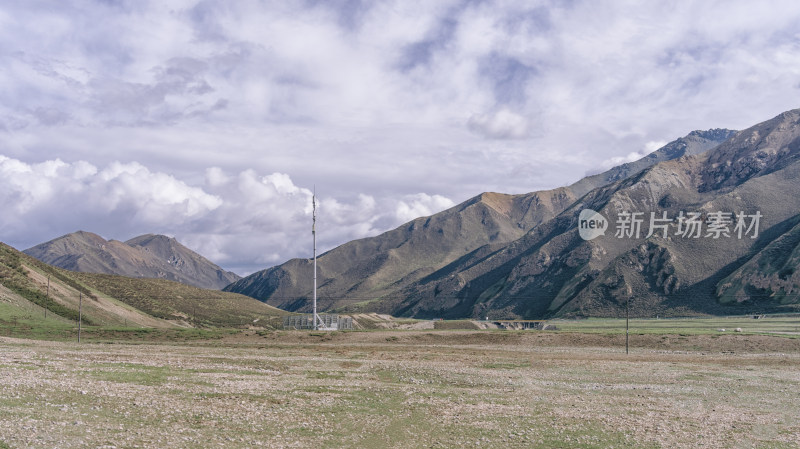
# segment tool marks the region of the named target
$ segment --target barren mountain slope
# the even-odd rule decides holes
[[[800,111],[791,111],[742,132],[710,152],[660,163],[630,178],[593,191],[552,220],[537,227],[518,240],[495,252],[483,247],[398,294],[393,301],[385,301],[383,311],[415,316],[512,316],[535,318],[556,315],[618,315],[627,297],[635,298],[632,307],[642,315],[768,310],[795,310],[794,301],[739,302],[738,310],[720,305],[716,284],[792,227],[790,223],[800,209],[800,163]],[[578,235],[578,216],[584,208],[600,212],[610,223],[605,235],[586,241]],[[616,235],[626,213],[641,213],[641,232],[640,236]],[[708,219],[719,211],[727,214],[729,237],[709,235]],[[682,214],[697,213],[702,235],[687,237],[677,219]],[[658,219],[668,216],[667,230],[659,228],[648,238],[651,211]],[[758,234],[746,231],[756,214],[760,214]],[[741,238],[734,228],[740,219],[747,225]]]
[[[42,261],[62,268],[81,272],[114,274],[132,277],[168,279],[203,288],[219,289],[239,279],[238,275],[226,271],[169,237],[151,234],[138,237],[123,243],[115,240],[107,241],[98,235],[82,231],[78,231],[30,248],[23,252]]]
[[[459,263],[473,251],[480,249],[481,253],[497,250],[559,214],[593,186],[608,184],[662,160],[705,151],[734,134],[728,130],[694,131],[638,161],[623,165],[565,188],[519,195],[484,193],[452,208],[430,217],[422,217],[381,235],[344,244],[319,257],[318,268],[320,306],[322,310],[345,307],[349,310],[381,310],[396,302],[399,292],[421,281],[446,266]],[[309,310],[312,291],[312,274],[311,261],[307,259],[294,259],[285,263],[254,274],[229,286],[225,290],[243,293],[287,310]]]
[[[567,188],[524,195],[509,195],[494,193],[484,193],[450,209],[429,217],[420,218],[378,236],[349,242],[318,257],[318,279],[320,303],[322,308],[340,307],[371,300],[395,291],[418,280],[439,268],[473,250],[486,244],[500,246],[517,238],[533,227],[553,217],[576,199]],[[291,310],[307,307],[312,291],[312,265],[310,259],[293,259],[281,265],[257,273],[228,286],[225,290],[246,294],[264,300],[274,306]]]

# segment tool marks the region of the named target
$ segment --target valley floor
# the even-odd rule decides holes
[[[39,341],[0,337],[0,448],[147,447],[403,448],[414,447],[618,447],[797,447],[800,440],[800,410],[796,398],[800,387],[800,340],[786,337],[739,334],[722,335],[632,334],[630,355],[624,353],[624,334],[518,331],[428,331],[412,330],[335,333],[249,331],[209,341],[153,344],[109,342],[82,343]]]

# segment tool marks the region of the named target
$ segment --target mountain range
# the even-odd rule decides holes
[[[723,129],[695,131],[634,162],[627,163],[560,188],[517,195],[487,192],[432,216],[418,218],[378,236],[351,241],[318,256],[318,306],[322,311],[383,313],[416,318],[540,318],[587,316],[618,316],[628,307],[634,316],[660,316],[781,312],[800,312],[800,212],[800,110],[792,110],[740,132]],[[289,311],[310,311],[312,292],[312,260],[296,258],[240,279],[165,236],[145,235],[125,242],[107,241],[93,234],[79,231],[25,251],[44,261],[69,269],[168,279],[237,292]]]
[[[382,307],[400,315],[513,316],[531,318],[554,316],[618,316],[629,301],[632,313],[639,316],[748,313],[797,311],[800,300],[800,277],[795,273],[800,215],[800,163],[800,110],[791,111],[737,133],[709,151],[660,162],[618,181],[591,190],[552,219],[535,227],[521,238],[501,248],[481,247],[381,302]],[[607,219],[608,232],[590,240],[581,237],[579,229],[583,210]],[[640,233],[634,231],[632,224],[636,218],[642,220]]]
[[[147,234],[123,242],[115,240],[106,240],[99,235],[88,232],[78,231],[29,248],[23,252],[44,262],[61,268],[80,272],[113,274],[137,278],[160,278],[179,282],[197,287],[218,290],[241,278],[237,274],[224,270],[207,259],[186,247],[173,238],[161,235]]]
[[[484,193],[443,212],[412,221],[378,236],[349,242],[318,257],[319,308],[347,312],[378,312],[410,317],[477,318],[490,317],[545,318],[555,316],[618,316],[628,299],[634,313],[646,316],[795,310],[800,288],[791,266],[795,258],[775,259],[776,248],[797,247],[799,231],[791,232],[798,219],[797,182],[793,183],[800,132],[799,111],[791,111],[741,132],[722,129],[693,132],[640,159],[554,190],[518,195]],[[295,259],[237,281],[224,289],[245,294],[287,310],[308,311],[312,290],[311,260]],[[579,216],[586,208],[615,223],[606,235],[584,241],[578,233]],[[637,236],[616,235],[619,219],[634,212],[644,231]],[[760,234],[730,237],[737,223],[758,213]],[[720,215],[725,218],[728,237],[707,236],[710,216]],[[680,235],[683,214],[701,224],[702,236]],[[651,212],[662,230],[647,236]]]

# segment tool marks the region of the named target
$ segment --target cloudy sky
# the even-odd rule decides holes
[[[593,171],[638,157],[695,129],[744,128],[800,105],[800,3],[773,1],[768,6],[750,1],[427,1],[196,1],[24,1],[0,0],[0,240],[21,250],[79,229],[122,241],[144,233],[168,234],[228,269],[244,275],[295,257],[310,257],[311,191],[316,185],[320,247],[325,250],[352,239],[377,234],[416,217],[439,211],[484,191],[520,193],[566,185]]]

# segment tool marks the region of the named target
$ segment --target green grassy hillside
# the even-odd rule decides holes
[[[285,312],[243,295],[203,289],[161,279],[138,279],[116,276],[73,272],[50,266],[22,253],[7,245],[0,243],[0,327],[36,336],[37,332],[69,334],[76,325],[80,306],[83,325],[107,328],[155,328],[160,329],[199,328],[231,328],[254,327],[272,328],[277,326]]]

